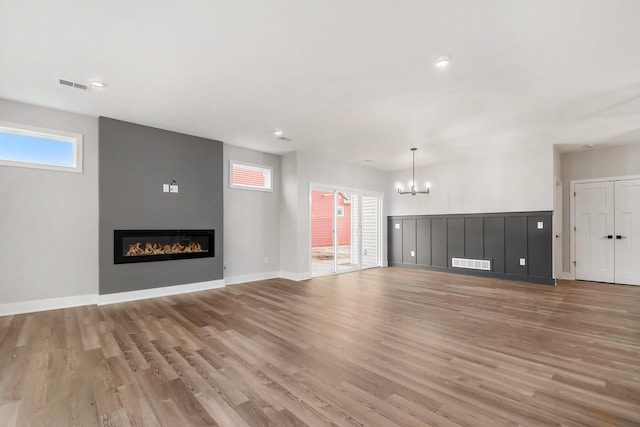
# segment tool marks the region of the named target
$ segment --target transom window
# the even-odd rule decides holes
[[[0,122],[0,165],[45,169],[74,172],[82,172],[82,135],[53,130],[37,128],[24,125]]]
[[[271,167],[240,162],[231,160],[230,163],[230,177],[229,182],[231,188],[246,189],[261,191],[273,191],[272,171]]]

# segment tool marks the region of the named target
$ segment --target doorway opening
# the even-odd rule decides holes
[[[381,196],[357,191],[320,186],[312,186],[310,190],[310,246],[311,275],[316,276],[353,271],[381,266]]]
[[[582,280],[636,285],[640,285],[640,244],[640,226],[640,176],[616,178],[572,181],[571,213],[573,237],[572,255],[573,261],[572,269],[576,280]]]

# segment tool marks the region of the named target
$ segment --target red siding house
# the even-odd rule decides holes
[[[333,193],[328,191],[312,190],[312,248],[333,246]],[[338,214],[337,218],[338,228],[338,246],[351,245],[351,203],[349,197],[338,191],[338,201],[337,206]]]

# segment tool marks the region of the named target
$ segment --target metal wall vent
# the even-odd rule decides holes
[[[452,258],[452,267],[459,268],[463,268],[481,270],[491,271],[491,261],[489,260],[470,259],[464,258]]]
[[[63,79],[59,79],[59,84],[66,86],[75,88],[86,91],[90,89],[89,88],[88,85],[83,84]]]

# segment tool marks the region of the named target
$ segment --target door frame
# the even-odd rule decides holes
[[[564,217],[563,210],[563,183],[559,178],[555,178],[554,197],[553,236],[554,234],[553,243],[553,275],[555,280],[562,279],[564,269],[563,264],[564,241],[563,224]]]
[[[592,183],[611,181],[619,181],[640,179],[640,175],[630,175],[626,176],[607,177],[586,179],[570,180],[570,233],[568,234],[570,237],[570,249],[571,259],[569,276],[570,274],[570,280],[575,280],[576,274],[575,262],[576,252],[576,243],[575,228],[576,224],[575,217],[575,184]]]
[[[383,256],[385,251],[382,246],[383,238],[383,211],[384,193],[375,191],[324,184],[309,182],[308,189],[308,245],[307,249],[308,271],[309,277],[313,277],[312,262],[312,190],[352,193],[362,196],[376,197],[379,201],[378,206],[378,267],[368,267],[364,268],[362,265],[362,252],[360,249],[358,260],[359,264],[358,268],[341,271],[336,270],[334,273],[328,273],[324,275],[347,273],[372,268],[382,267]],[[358,239],[360,246],[362,243],[362,217],[361,219],[362,206],[361,201],[358,205],[359,224],[358,235]],[[337,217],[335,215],[336,208],[335,204],[336,200],[334,195],[334,228]],[[338,233],[334,233],[334,254],[337,249],[335,245]],[[333,261],[337,263],[337,257]]]

